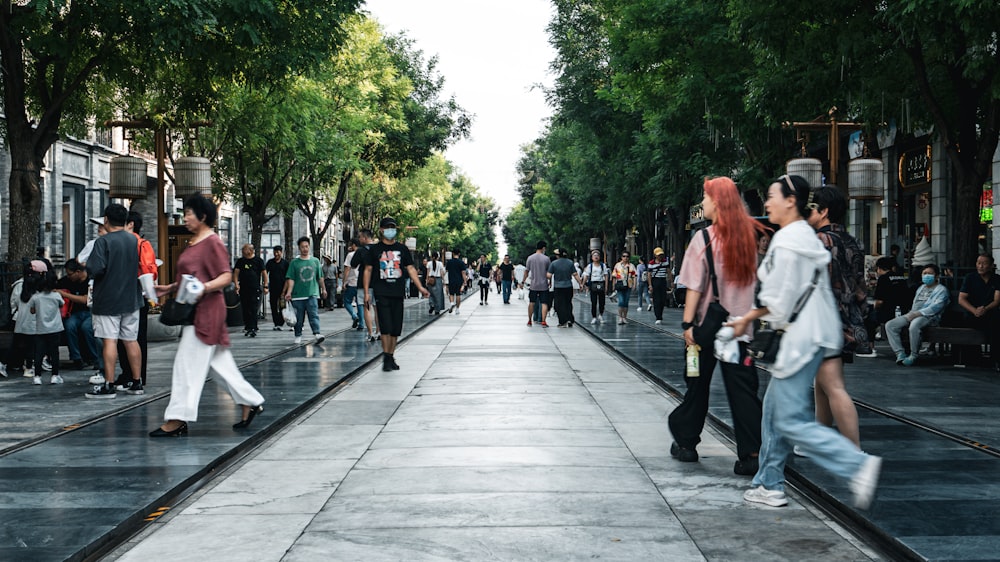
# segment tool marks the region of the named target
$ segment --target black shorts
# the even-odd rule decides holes
[[[376,311],[378,319],[379,332],[384,335],[393,336],[397,337],[401,335],[404,308],[403,303],[403,298],[399,297],[388,297],[382,296],[376,298]]]
[[[449,294],[454,295],[461,293],[463,283],[460,282],[456,284],[452,283],[448,283],[448,288]]]
[[[540,304],[546,305],[550,305],[550,294],[549,290],[541,291],[529,290],[529,302],[535,303],[536,302]]]

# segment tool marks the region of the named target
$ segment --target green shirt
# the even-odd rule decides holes
[[[314,257],[304,259],[297,257],[290,261],[286,275],[286,279],[291,279],[294,283],[292,290],[292,300],[304,299],[315,296],[318,297],[320,293],[319,286],[322,274],[321,266],[319,260]]]

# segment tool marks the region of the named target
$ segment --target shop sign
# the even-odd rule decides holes
[[[993,191],[991,183],[986,183],[983,188],[980,207],[980,222],[984,224],[992,224],[993,220]]]
[[[931,145],[925,147],[906,151],[900,156],[899,161],[898,173],[900,184],[904,189],[922,186],[930,182],[931,178]]]

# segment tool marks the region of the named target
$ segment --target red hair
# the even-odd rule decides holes
[[[716,208],[716,215],[713,221],[714,230],[713,251],[717,254],[721,254],[726,273],[726,278],[741,286],[749,285],[756,280],[757,257],[757,237],[759,232],[764,232],[768,229],[750,216],[733,180],[727,177],[718,177],[704,180],[704,192],[714,201]]]

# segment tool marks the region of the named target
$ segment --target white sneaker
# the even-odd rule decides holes
[[[99,372],[90,377],[88,381],[90,384],[97,385],[102,384],[106,381],[104,375]]]
[[[52,368],[51,364],[48,359],[49,358],[43,358],[42,363],[42,370],[48,372],[52,370]]]
[[[6,369],[6,365],[2,363],[0,363],[0,374],[3,378],[7,378],[8,374]]]
[[[296,345],[301,344],[302,340],[301,336],[294,338],[293,343],[296,344]]]
[[[598,322],[603,324],[604,320],[602,315],[601,315],[597,317]]]
[[[800,447],[796,445],[797,446],[793,446],[793,454],[798,457],[806,458],[809,456]]]
[[[878,356],[877,352],[873,350],[869,353],[864,354],[858,353],[855,354],[855,357],[862,358],[874,358],[878,357]]]
[[[787,506],[788,502],[784,492],[769,490],[762,486],[745,491],[743,497],[745,501],[755,503],[760,503],[774,507],[780,507]]]
[[[459,315],[460,314],[460,310],[459,309],[455,309],[454,313],[455,315]]]
[[[661,325],[662,323],[662,321],[661,320],[657,320],[653,323],[656,325]]]
[[[593,324],[597,324],[598,321],[596,317],[595,317],[591,320],[590,324],[595,325]]]
[[[640,306],[642,305],[638,306],[636,310],[637,312],[641,312],[642,310],[642,306]]]
[[[42,383],[41,377],[39,376],[34,376],[33,379],[33,385],[41,385]]]
[[[24,369],[23,376],[27,378],[30,378],[35,376],[35,372],[33,367],[29,367]]]
[[[63,384],[64,382],[63,378],[59,375],[52,375],[50,382],[50,384]]]
[[[650,303],[647,307],[647,311],[651,311],[653,307],[652,303],[651,305]]]
[[[858,472],[854,475],[849,483],[849,488],[854,496],[854,506],[860,509],[867,509],[873,500],[880,473],[882,461],[881,457],[869,455],[862,465]]]

